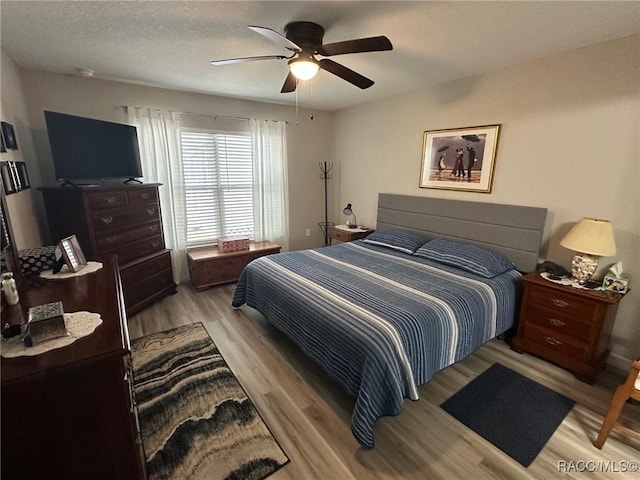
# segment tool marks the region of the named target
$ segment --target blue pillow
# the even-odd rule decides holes
[[[445,239],[435,239],[420,247],[413,255],[421,257],[441,263],[459,268],[485,278],[492,278],[515,267],[511,261],[500,253],[487,247],[464,242]]]
[[[430,238],[420,233],[396,230],[383,230],[381,231],[376,231],[369,235],[362,241],[369,244],[387,247],[406,253],[412,254],[420,247],[430,240]]]

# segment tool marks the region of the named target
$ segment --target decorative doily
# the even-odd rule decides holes
[[[546,280],[555,283],[568,286],[575,288],[593,291],[602,290],[604,289],[601,287],[589,288],[582,285],[576,280],[572,278],[566,277],[562,277],[558,279],[551,278],[547,272],[541,272],[540,276]]]
[[[23,356],[35,356],[47,352],[51,350],[68,346],[80,338],[90,335],[102,322],[100,314],[83,311],[63,314],[66,328],[68,332],[67,336],[55,338],[40,343],[36,343],[31,347],[26,347],[22,340],[22,334],[8,339],[3,338],[0,342],[1,350],[1,356],[7,358],[13,358]]]
[[[89,261],[86,266],[77,272],[70,272],[65,264],[59,272],[54,274],[52,270],[47,270],[40,273],[40,278],[51,279],[66,279],[70,278],[84,275],[95,272],[103,267],[103,264],[99,262]]]

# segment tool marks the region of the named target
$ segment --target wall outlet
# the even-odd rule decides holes
[[[310,237],[311,233],[311,232],[310,228],[306,228],[308,229],[305,229],[305,235],[306,237]]]

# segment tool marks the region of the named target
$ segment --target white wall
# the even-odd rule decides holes
[[[9,149],[5,152],[0,152],[0,161],[24,161],[27,166],[28,175],[32,184],[39,185],[40,181],[40,174],[34,150],[30,127],[27,117],[27,110],[20,75],[20,70],[10,57],[1,51],[1,66],[0,119],[13,126],[18,146],[17,150]],[[27,249],[42,245],[39,229],[33,213],[33,207],[32,196],[37,195],[36,189],[32,188],[8,195],[6,199],[16,243],[17,249]]]
[[[322,246],[322,234],[317,224],[324,219],[324,195],[322,183],[318,177],[319,173],[318,162],[329,160],[333,145],[332,114],[321,112],[313,112],[314,119],[310,120],[311,112],[301,108],[297,115],[294,107],[205,95],[95,79],[69,76],[23,69],[22,74],[24,91],[27,97],[29,120],[42,173],[43,184],[54,185],[55,180],[44,119],[43,110],[49,110],[123,123],[127,123],[127,117],[122,105],[150,107],[181,112],[238,117],[248,117],[289,121],[287,130],[290,209],[290,250]],[[305,231],[309,227],[312,236],[306,238]]]
[[[610,361],[628,369],[629,360],[640,355],[640,319],[638,285],[640,272],[640,35],[629,37],[569,52],[408,94],[339,111],[335,118],[336,158],[340,165],[340,205],[352,202],[360,223],[375,226],[377,194],[381,192],[546,207],[549,211],[542,256],[569,267],[573,253],[559,246],[559,241],[576,221],[586,216],[610,219],[614,227],[618,251],[614,257],[603,258],[598,274],[614,261],[622,260],[626,271],[632,275],[631,292],[622,300],[613,334]],[[492,192],[488,194],[418,188],[423,131],[489,124],[502,124],[495,167]]]

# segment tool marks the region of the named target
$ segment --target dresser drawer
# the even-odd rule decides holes
[[[132,261],[159,251],[165,249],[163,237],[160,235],[156,235],[140,241],[134,242],[112,250],[106,251],[101,253],[101,257],[105,258],[113,254],[117,254],[120,265],[124,265]]]
[[[144,203],[153,202],[157,202],[157,189],[154,187],[142,187],[133,189],[127,191],[128,204],[132,205],[136,205]]]
[[[153,275],[147,276],[141,279],[138,283],[129,286],[124,289],[124,297],[126,309],[130,309],[159,293],[167,289],[174,287],[173,278],[173,274],[171,269],[167,269]]]
[[[90,209],[95,210],[125,206],[127,205],[127,196],[125,191],[119,190],[121,191],[99,191],[87,193],[86,196]]]
[[[107,211],[92,215],[92,221],[94,229],[101,232],[108,230],[115,230],[124,229],[145,222],[149,222],[153,220],[159,220],[159,209],[157,203],[145,204],[128,209],[120,209],[113,211]]]
[[[530,341],[546,348],[554,352],[574,359],[581,362],[586,361],[588,357],[589,344],[569,336],[563,335],[554,330],[543,328],[531,323],[527,323],[524,328],[524,336]]]
[[[162,232],[159,220],[155,220],[150,224],[111,234],[105,233],[105,235],[99,238],[96,243],[99,252],[102,252],[116,248],[134,241],[157,235]]]
[[[123,286],[125,290],[141,282],[147,277],[151,276],[163,270],[169,269],[171,266],[171,258],[170,251],[168,250],[162,254],[154,257],[121,270],[121,278]]]
[[[552,309],[543,307],[537,304],[529,304],[527,308],[525,321],[533,323],[562,335],[568,335],[585,341],[589,340],[592,333],[593,323],[589,321],[586,321],[569,314],[561,309]]]
[[[554,311],[561,312],[586,320],[591,320],[596,310],[599,303],[586,298],[565,294],[564,292],[537,286],[539,287],[532,288],[530,293],[529,302],[536,304]]]

